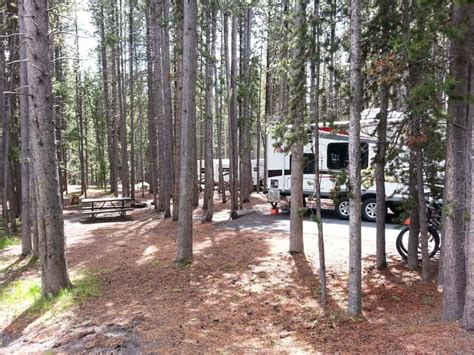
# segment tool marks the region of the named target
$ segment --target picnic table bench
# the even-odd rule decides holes
[[[81,200],[82,205],[81,209],[83,214],[89,214],[93,220],[97,216],[95,215],[106,213],[118,213],[121,217],[126,217],[126,212],[134,209],[125,203],[129,202],[133,200],[129,197],[109,197],[107,198],[86,198]]]

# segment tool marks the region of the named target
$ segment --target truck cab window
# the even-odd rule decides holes
[[[327,149],[327,165],[328,169],[342,169],[348,167],[349,158],[348,149],[348,143],[329,143]],[[361,143],[361,168],[364,169],[368,167],[369,148],[367,143]]]

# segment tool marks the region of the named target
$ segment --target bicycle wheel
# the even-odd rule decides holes
[[[397,238],[396,243],[397,250],[402,257],[402,258],[407,259],[408,251],[409,227],[404,227],[400,232]],[[440,245],[440,238],[438,232],[433,227],[428,227],[428,249],[429,257],[432,258],[438,252]],[[421,239],[419,234],[418,253],[418,258],[420,261],[422,257],[421,254]]]
[[[409,228],[410,227],[404,227],[400,232],[396,240],[396,247],[398,252],[401,256],[403,259],[407,259],[408,252],[407,250],[408,246]]]

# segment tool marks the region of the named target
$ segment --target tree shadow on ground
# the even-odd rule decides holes
[[[38,268],[37,257],[31,256],[19,256],[16,260],[5,268],[0,275],[0,292],[6,288],[13,282],[21,278],[27,271],[32,271],[35,267]]]
[[[3,347],[7,347],[11,343],[20,337],[25,329],[32,323],[38,319],[42,314],[39,310],[40,306],[43,301],[42,299],[37,299],[34,304],[29,307],[19,315],[14,318],[2,331],[0,335],[0,345]]]
[[[292,255],[293,260],[296,267],[296,272],[293,272],[292,276],[296,284],[299,284],[303,286],[308,290],[309,294],[320,302],[321,307],[325,307],[321,302],[321,284],[319,274],[319,272],[317,276],[314,272],[315,267],[309,261],[304,253]],[[328,297],[327,301],[326,310],[330,307],[335,308],[339,308],[338,304],[334,301],[328,292]],[[326,274],[326,279],[328,276]]]
[[[128,222],[132,220],[133,220],[133,218],[129,216],[124,217],[122,216],[100,216],[102,217],[91,218],[83,217],[80,221],[81,224],[89,224],[110,223],[115,223]]]
[[[14,261],[10,264],[1,270],[1,272],[5,273],[11,270],[17,266],[18,265],[22,263],[28,256],[24,255],[19,255],[16,259],[15,261]],[[0,251],[0,255],[2,254]]]

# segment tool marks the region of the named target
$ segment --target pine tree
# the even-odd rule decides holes
[[[349,313],[355,315],[361,313],[362,308],[361,269],[361,177],[360,154],[360,122],[362,107],[362,90],[361,69],[362,65],[361,50],[361,33],[360,0],[352,0],[350,7],[350,75],[351,97],[350,112],[349,135],[349,180],[350,202],[349,225],[349,282],[348,287],[349,291],[348,306]]]
[[[183,11],[183,26],[184,30],[183,35],[183,62],[182,83],[183,87],[182,96],[181,121],[181,144],[180,193],[179,202],[180,210],[178,220],[177,251],[177,263],[182,264],[192,261],[192,253],[193,247],[192,242],[193,232],[192,228],[193,220],[192,216],[193,206],[193,184],[189,183],[195,179],[194,170],[192,167],[196,165],[193,152],[196,145],[196,107],[195,103],[196,91],[197,59],[197,2],[194,0],[185,0]]]
[[[19,15],[25,19],[26,44],[26,57],[28,61],[27,73],[29,82],[29,113],[31,132],[31,147],[34,173],[36,180],[40,260],[41,267],[42,293],[46,295],[56,295],[63,287],[70,287],[65,254],[64,226],[61,201],[59,191],[58,167],[54,143],[53,103],[52,96],[51,68],[49,52],[47,0],[33,2],[21,1],[19,8]]]
[[[306,58],[306,19],[305,15],[306,9],[306,0],[296,1],[293,17],[293,26],[294,30],[293,39],[295,43],[291,53],[293,70],[291,74],[290,95],[290,113],[292,120],[291,155],[291,190],[292,194],[291,199],[290,222],[290,244],[289,249],[290,253],[300,253],[304,252],[303,234],[303,216],[301,210],[303,207],[303,153],[304,145],[307,140],[307,135],[304,123],[305,117],[305,80],[306,76],[305,72]]]

